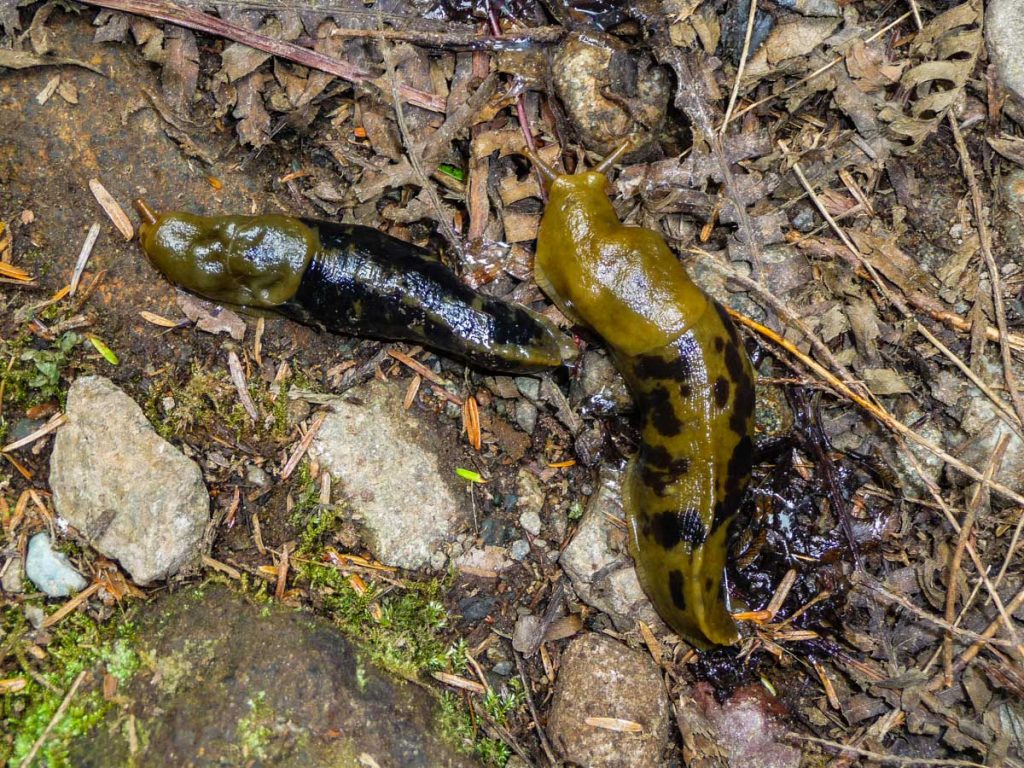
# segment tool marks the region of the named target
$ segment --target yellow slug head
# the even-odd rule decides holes
[[[214,301],[256,308],[272,308],[292,299],[312,257],[319,247],[319,238],[311,229],[295,219],[277,215],[208,217],[178,212],[155,214],[143,201],[136,201],[144,220],[140,228],[140,244],[152,264],[175,284]]]

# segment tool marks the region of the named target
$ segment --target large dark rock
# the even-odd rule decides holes
[[[396,682],[372,666],[333,626],[307,613],[269,605],[255,605],[224,587],[217,585],[180,592],[156,602],[140,617],[139,650],[144,662],[131,684],[117,694],[123,703],[113,708],[106,721],[72,746],[71,764],[82,768],[118,766],[301,766],[305,768],[379,765],[423,768],[473,766],[472,760],[453,754],[435,733],[436,711],[430,694],[411,683]],[[131,743],[138,751],[130,757]]]

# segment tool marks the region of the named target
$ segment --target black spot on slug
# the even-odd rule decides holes
[[[643,465],[641,472],[641,479],[645,486],[658,496],[666,496],[668,487],[674,479],[673,475],[657,470],[649,465]]]
[[[704,587],[706,593],[710,593],[713,591],[714,583],[713,579],[710,577],[706,577]]]
[[[650,535],[659,546],[666,550],[671,550],[681,542],[680,530],[676,514],[672,512],[666,511],[652,515],[650,527]]]
[[[738,346],[734,344],[726,347],[724,358],[727,370],[731,379],[737,382],[742,378],[746,378],[746,370],[743,365],[741,354]]]
[[[666,379],[681,382],[687,382],[693,374],[691,362],[685,355],[675,356],[668,358],[653,354],[639,356],[634,365],[634,374],[641,379]]]
[[[755,404],[755,393],[753,383],[744,370],[744,375],[735,380],[735,395],[729,425],[734,432],[740,435],[745,435],[749,433],[749,424],[754,414]]]
[[[654,467],[662,469],[666,469],[672,461],[671,453],[663,446],[654,446],[644,445],[642,449],[644,462]]]
[[[715,349],[717,353],[722,353],[724,349],[726,342],[724,338],[720,337],[715,337],[714,343]]]
[[[737,347],[740,343],[740,338],[738,332],[734,323],[727,311],[719,302],[715,301],[713,304],[726,330],[729,334],[731,340]]]
[[[649,529],[645,525],[645,532],[651,536],[659,546],[666,550],[674,549],[679,543],[686,543],[693,547],[697,547],[705,542],[707,535],[707,530],[696,511],[688,510],[681,513],[673,511],[663,511],[652,516]]]
[[[664,386],[658,386],[644,394],[642,402],[642,411],[646,413],[647,423],[663,436],[674,437],[682,431],[682,424],[674,411],[669,392]]]
[[[686,611],[686,603],[683,591],[683,573],[679,570],[674,570],[669,573],[669,588],[671,597],[675,606],[682,611]]]
[[[713,388],[714,396],[716,405],[720,409],[724,408],[728,402],[730,388],[729,381],[723,376],[719,376],[714,383]]]
[[[716,530],[727,520],[733,517],[737,511],[742,501],[753,462],[754,448],[752,438],[745,434],[737,444],[727,465],[724,497],[715,504],[712,526],[712,531]]]
[[[656,470],[677,475],[685,474],[689,470],[690,460],[685,457],[674,457],[670,451],[663,446],[645,445],[641,449],[641,460],[645,467],[649,467],[652,471]]]

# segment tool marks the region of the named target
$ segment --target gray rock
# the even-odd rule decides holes
[[[517,506],[520,511],[519,524],[533,536],[539,536],[541,529],[541,514],[545,501],[545,494],[539,478],[532,472],[521,468],[516,479]]]
[[[30,623],[34,629],[41,629],[46,617],[45,612],[41,606],[32,604],[24,604],[23,609],[25,617]]]
[[[563,655],[548,722],[548,733],[556,749],[567,761],[592,768],[655,768],[661,764],[668,737],[668,697],[658,667],[648,654],[634,651],[604,635],[589,633],[574,640]],[[621,719],[639,724],[643,730],[638,733],[610,730],[586,723],[589,717]]]
[[[906,449],[893,450],[892,466],[904,487],[916,494],[927,496],[926,486],[914,465],[915,461],[924,471],[925,476],[934,482],[938,481],[945,466],[943,460],[935,456],[931,451],[909,440],[905,443]],[[915,427],[915,432],[937,445],[944,445],[946,437],[937,425],[930,421]],[[915,411],[904,421],[910,423],[918,421],[921,414]],[[907,453],[913,456],[913,462]]]
[[[252,485],[261,488],[268,488],[271,484],[271,480],[267,473],[262,468],[255,464],[249,464],[246,468],[246,481]]]
[[[628,554],[625,531],[614,525],[608,517],[624,520],[621,498],[622,472],[606,467],[601,472],[598,490],[592,496],[575,535],[560,557],[560,564],[569,577],[578,596],[586,603],[608,614],[620,630],[632,629],[639,618],[658,632],[665,627],[643,592]]]
[[[515,416],[516,422],[522,431],[531,436],[535,430],[538,416],[538,408],[532,403],[525,400],[519,400],[515,406]]]
[[[67,423],[57,433],[51,459],[50,480],[56,511],[100,553],[118,560],[136,583],[143,585],[173,575],[197,555],[209,517],[209,498],[199,466],[155,432],[138,405],[105,377],[92,376],[77,379],[70,388],[67,401]]]
[[[291,607],[266,604],[254,605],[222,586],[212,585],[199,589],[182,590],[142,609],[137,618],[138,648],[154,667],[135,676],[115,699],[105,721],[70,745],[68,764],[85,768],[132,765],[141,768],[171,766],[277,766],[281,768],[357,768],[361,766],[444,766],[470,768],[478,764],[446,747],[437,733],[438,712],[432,697],[418,686],[397,682],[379,670],[330,623]],[[131,718],[146,738],[135,740],[135,729],[120,726]]]
[[[462,572],[489,578],[497,576],[512,565],[507,552],[503,547],[485,546],[481,548],[474,548],[467,551],[455,560],[455,566]]]
[[[542,618],[531,614],[525,614],[518,618],[514,627],[512,641],[513,649],[520,653],[534,652],[540,644],[539,636],[542,632]]]
[[[1024,103],[1024,49],[1021,45],[1021,41],[1024,37],[1024,5],[1018,0],[990,0],[987,9],[985,23],[985,35],[991,60],[995,65],[1001,81],[1008,90]]]
[[[15,551],[5,553],[5,558],[0,564],[0,589],[10,594],[18,594],[24,591],[23,571],[24,567],[23,558]]]
[[[1009,435],[1006,452],[993,479],[1018,492],[1024,491],[1024,443],[1010,428],[1006,422],[1006,417],[999,413],[989,399],[973,388],[972,392],[977,396],[969,399],[965,407],[960,425],[968,436],[953,452],[959,459],[983,473],[994,450],[1004,435]]]
[[[511,544],[510,549],[510,555],[514,561],[521,562],[529,555],[530,549],[529,543],[524,539],[518,539]]]
[[[430,568],[434,571],[438,571],[443,570],[448,560],[448,557],[446,553],[442,551],[436,551],[431,555],[430,562]]]
[[[518,390],[523,396],[536,401],[540,395],[540,382],[539,378],[524,376],[515,377],[515,383]]]
[[[715,740],[727,757],[729,765],[747,768],[799,768],[802,764],[802,751],[786,742],[786,723],[773,713],[780,710],[780,703],[763,690],[751,685],[738,691],[725,705],[719,706],[709,690],[692,698],[685,694],[681,696],[677,716],[680,722],[687,722],[695,731],[716,734]],[[705,723],[711,727],[700,729],[694,722]]]
[[[49,534],[42,532],[35,535],[30,539],[25,564],[26,577],[42,592],[51,597],[65,597],[78,592],[85,588],[88,582],[70,563],[64,554],[52,549]]]
[[[359,513],[365,526],[368,546],[376,558],[387,565],[410,569],[427,568],[433,555],[467,525],[468,519],[462,491],[454,482],[454,467],[443,467],[439,459],[442,449],[433,426],[428,427],[403,408],[403,393],[400,387],[375,381],[349,393],[349,399],[332,401],[331,409],[310,449],[310,453],[341,483],[353,509]]]
[[[624,380],[615,368],[608,356],[601,351],[589,350],[582,358],[580,377],[571,385],[571,395],[575,403],[589,403],[593,409],[601,411],[629,411],[633,404]]]

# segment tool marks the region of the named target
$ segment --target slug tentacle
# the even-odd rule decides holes
[[[548,320],[524,307],[481,294],[467,287],[430,252],[367,227],[272,215],[207,217],[178,213],[156,215],[141,200],[139,208],[146,220],[140,228],[140,242],[151,262],[175,284],[212,300],[250,308],[272,310],[295,320],[336,332],[415,342],[439,349],[475,365],[501,372],[528,372],[561,365],[578,355],[574,343]]]
[[[738,629],[723,600],[723,579],[729,530],[748,484],[753,457],[754,373],[729,315],[695,285],[662,238],[652,231],[621,225],[604,191],[607,183],[603,172],[629,144],[594,170],[554,179],[539,232],[535,268],[537,282],[560,307],[604,338],[636,401],[642,420],[640,449],[630,464],[623,491],[631,551],[641,585],[669,626],[698,647],[737,642]]]

